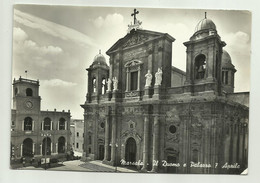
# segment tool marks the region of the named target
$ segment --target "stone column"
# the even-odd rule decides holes
[[[111,149],[111,162],[115,163],[113,162],[115,162],[116,154],[116,117],[114,114],[112,117],[112,134]]]
[[[49,146],[51,146],[50,153],[52,153],[53,149],[53,143],[51,141],[51,145]]]
[[[23,144],[21,144],[20,153],[22,157],[23,155]]]
[[[44,130],[44,121],[42,121],[41,125],[42,129],[40,130]]]
[[[58,119],[58,123],[57,130],[61,130],[59,128],[59,125],[60,121]]]
[[[25,121],[23,119],[22,126],[22,131],[24,131],[24,123]]]
[[[140,71],[140,64],[138,67],[138,78],[137,87],[137,91],[140,91],[140,78],[141,80],[140,76],[141,78]]]
[[[153,165],[152,172],[157,172],[158,170],[158,166],[157,161],[158,163],[159,147],[159,130],[160,126],[159,125],[159,121],[158,116],[155,116],[154,119],[154,124],[153,139]]]
[[[67,130],[67,121],[65,121],[65,128],[63,129]]]
[[[105,148],[104,157],[104,161],[108,160],[108,158],[109,152],[108,154],[109,148],[109,116],[108,114],[106,118],[105,131]]]
[[[145,116],[144,119],[144,135],[143,150],[143,164],[144,164],[141,170],[142,172],[146,172],[147,171],[148,155],[148,150],[149,134],[149,123],[148,116]]]
[[[50,130],[53,130],[53,121],[51,121],[51,125]]]
[[[40,155],[42,155],[42,144],[40,144]]]

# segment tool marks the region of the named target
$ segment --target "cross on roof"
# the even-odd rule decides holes
[[[138,12],[135,8],[134,11],[135,12],[130,15],[133,16],[134,16],[134,24],[138,23],[137,22],[136,15],[139,14],[139,10]]]

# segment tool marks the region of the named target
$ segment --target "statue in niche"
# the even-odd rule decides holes
[[[118,80],[115,76],[113,79],[113,89],[114,87],[113,91],[117,91],[118,89]]]
[[[151,86],[152,78],[153,77],[150,70],[149,69],[146,75],[145,74],[146,80],[145,87],[150,87]]]
[[[162,81],[162,75],[163,73],[161,68],[158,68],[158,70],[155,74],[155,79],[156,77],[155,81],[155,85],[161,85]]]
[[[112,83],[112,81],[109,77],[107,83],[108,88],[107,91],[111,91]]]

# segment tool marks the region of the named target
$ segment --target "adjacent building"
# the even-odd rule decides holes
[[[184,43],[186,49],[186,72],[172,66],[172,44],[175,40],[170,34],[139,29],[140,22],[135,20],[134,26],[129,26],[129,33],[124,37],[119,39],[106,53],[109,57],[109,67],[104,56],[100,53],[95,57],[93,63],[88,69],[88,89],[85,103],[81,105],[84,110],[84,151],[83,158],[97,159],[101,160],[106,164],[124,166],[133,166],[143,172],[192,173],[240,173],[247,168],[248,144],[249,92],[234,93],[234,82],[236,70],[228,53],[222,49],[227,45],[221,38],[213,21],[205,17],[197,25],[189,40]]]
[[[74,156],[82,156],[83,152],[84,144],[84,120],[82,119],[73,119],[72,118],[70,127],[71,135],[71,143],[74,154]]]
[[[65,156],[70,149],[70,111],[66,112],[64,111],[56,111],[56,109],[53,111],[41,111],[41,98],[39,95],[39,81],[22,78],[20,77],[18,80],[14,79],[13,82],[13,102],[11,130],[11,147],[12,151],[11,155],[12,159],[23,157],[40,157],[46,154],[49,157],[56,155],[59,156]]]

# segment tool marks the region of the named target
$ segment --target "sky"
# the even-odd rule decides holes
[[[131,14],[134,8],[91,7],[69,6],[18,5],[14,5],[13,14],[13,68],[12,72],[13,78],[26,77],[25,70],[28,70],[27,79],[40,79],[41,110],[46,110],[71,110],[72,119],[83,119],[83,110],[79,104],[84,104],[87,88],[87,73],[86,69],[90,66],[100,49],[102,54],[106,57],[107,63],[109,58],[105,53],[117,40],[125,36],[127,33],[128,24],[133,21]],[[223,41],[227,44],[224,49],[229,53],[237,70],[235,77],[235,92],[250,91],[250,64],[251,42],[251,14],[247,11],[223,10],[201,10],[138,8],[139,13],[136,18],[142,22],[142,28],[148,30],[157,31],[169,34],[177,40],[173,43],[172,60],[172,65],[186,71],[186,48],[183,44],[193,35],[196,26],[199,21],[204,18],[204,12],[207,11],[207,18],[211,19],[216,25],[218,33]]]

